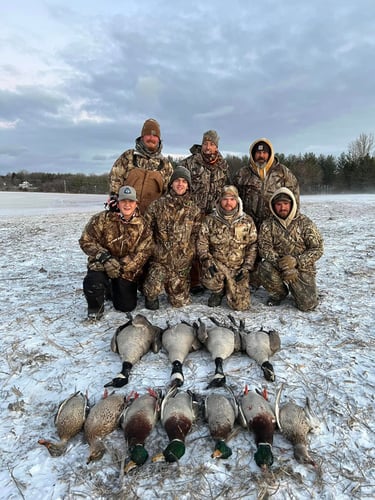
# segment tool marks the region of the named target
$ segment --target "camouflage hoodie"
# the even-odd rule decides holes
[[[108,251],[122,262],[123,268],[121,278],[131,281],[136,281],[137,277],[141,274],[142,269],[152,252],[153,243],[151,230],[144,219],[139,213],[137,209],[134,217],[129,222],[124,222],[121,218],[120,214],[108,211],[103,211],[93,216],[86,226],[79,241],[80,248],[88,255],[88,269],[96,271],[103,271],[105,267],[96,260],[96,256],[101,253]]]
[[[262,223],[259,234],[258,243],[259,253],[262,258],[276,267],[280,257],[287,255],[291,255],[297,259],[297,266],[300,271],[315,271],[315,263],[323,254],[323,239],[316,225],[306,216],[300,213],[295,197],[289,188],[280,188],[274,193],[269,202],[269,209],[272,216]],[[292,200],[292,208],[289,215],[285,220],[278,217],[273,208],[272,203],[273,198],[281,193],[286,193]]]
[[[272,143],[266,138],[256,139],[249,147],[250,159],[250,164],[242,168],[234,175],[233,184],[236,186],[243,201],[244,211],[252,217],[258,229],[263,221],[270,215],[269,205],[269,201],[273,193],[280,187],[287,187],[294,193],[298,208],[300,201],[300,193],[298,181],[292,172],[284,165],[279,163],[278,159],[274,155]],[[261,170],[255,163],[252,153],[254,146],[261,141],[265,142],[270,147],[271,153],[266,166]]]
[[[212,212],[219,197],[222,189],[224,185],[229,184],[229,165],[219,152],[215,163],[211,164],[206,161],[201,152],[201,145],[196,144],[191,147],[190,152],[193,154],[181,161],[180,164],[189,170],[191,174],[192,184],[192,191],[191,195],[192,199],[198,206],[203,214],[208,214]]]

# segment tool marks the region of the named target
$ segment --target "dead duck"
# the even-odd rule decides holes
[[[146,440],[159,418],[160,412],[161,392],[149,388],[147,393],[141,396],[136,393],[131,394],[127,399],[126,405],[121,420],[121,426],[124,431],[125,439],[126,439],[129,453],[129,460],[125,466],[124,471],[126,474],[133,469],[144,464],[148,457],[148,453],[144,446]]]
[[[247,385],[240,402],[240,406],[242,414],[242,423],[246,423],[248,430],[254,432],[255,441],[257,448],[254,457],[256,464],[264,470],[266,470],[273,464],[273,455],[272,451],[273,437],[276,427],[276,418],[273,410],[270,404],[266,399],[266,394],[260,394],[255,391],[249,391]]]
[[[274,354],[280,350],[281,344],[279,333],[275,330],[271,330],[267,331],[262,328],[256,331],[246,331],[244,321],[240,319],[239,326],[239,332],[241,339],[242,351],[243,349],[252,360],[253,358],[261,368],[263,372],[265,379],[269,381],[275,381],[275,374],[274,369],[269,360]],[[229,317],[234,324],[236,323],[233,317],[229,315]]]
[[[210,433],[215,442],[215,448],[211,458],[219,458],[224,459],[228,458],[232,455],[232,451],[227,442],[231,437],[238,414],[238,404],[233,394],[231,395],[226,395],[218,393],[213,393],[206,396],[204,404],[204,415],[209,427]]]
[[[51,456],[56,457],[61,455],[66,452],[68,441],[81,431],[85,422],[89,407],[88,404],[87,396],[78,391],[77,391],[62,402],[60,404],[54,419],[55,426],[60,440],[59,442],[53,442],[43,439],[38,440],[38,443],[45,446],[48,450]]]
[[[241,342],[238,333],[226,327],[216,319],[211,317],[211,321],[214,322],[216,326],[208,329],[202,320],[198,318],[197,335],[200,342],[205,345],[215,363],[215,373],[213,378],[208,385],[208,387],[218,387],[226,385],[226,377],[223,368],[223,361],[229,357],[233,352],[241,349]]]
[[[105,452],[105,447],[103,442],[103,438],[115,430],[119,425],[120,418],[125,406],[125,399],[124,395],[113,393],[109,395],[106,390],[103,397],[91,408],[84,425],[84,434],[90,448],[89,452],[89,456],[87,460],[87,464],[92,461],[99,460],[102,458]]]
[[[291,442],[293,446],[294,456],[297,461],[302,464],[309,464],[316,467],[316,463],[311,457],[308,450],[307,435],[319,426],[318,420],[311,410],[309,400],[307,397],[305,407],[301,407],[291,400],[279,406],[281,392],[284,386],[282,384],[277,394],[275,406],[275,412],[279,428],[285,438]]]
[[[144,315],[138,314],[125,324],[118,327],[111,341],[111,349],[120,355],[122,362],[122,371],[110,382],[103,387],[121,387],[127,384],[131,370],[134,364],[140,360],[151,348],[154,353],[158,352],[160,348],[160,337],[161,329],[151,324]]]
[[[172,365],[170,385],[173,386],[180,386],[184,384],[183,365],[186,358],[189,353],[200,348],[200,344],[197,340],[194,327],[184,322],[182,322],[173,326],[169,326],[162,334],[162,345],[168,354],[168,358]]]
[[[196,412],[194,408],[194,394],[190,391],[183,391],[173,385],[168,391],[161,404],[161,421],[169,439],[169,443],[162,453],[160,453],[153,457],[152,462],[158,462],[162,461],[169,462],[174,462],[179,460],[185,453],[185,440],[192,427],[193,423],[196,418]]]

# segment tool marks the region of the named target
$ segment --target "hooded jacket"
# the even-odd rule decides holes
[[[267,220],[262,223],[259,234],[258,243],[259,254],[261,258],[271,263],[274,267],[278,267],[278,260],[283,256],[290,255],[296,258],[297,262],[297,268],[302,271],[309,272],[315,272],[315,263],[323,254],[323,239],[316,225],[306,216],[300,213],[294,194],[289,188],[279,188],[272,196],[269,201],[269,210],[271,215]],[[274,210],[272,202],[275,197],[281,193],[286,193],[292,200],[292,204],[291,211],[287,218],[283,219],[279,217]]]
[[[300,201],[300,191],[298,182],[293,173],[274,156],[274,151],[272,143],[266,138],[256,139],[249,147],[250,160],[249,165],[241,168],[234,177],[233,184],[237,187],[239,194],[243,201],[244,211],[252,217],[258,229],[263,221],[270,216],[269,201],[273,193],[280,187],[288,187],[294,194],[298,208]],[[260,169],[256,164],[253,157],[253,148],[260,141],[265,142],[269,146],[271,153],[267,162],[264,168]]]

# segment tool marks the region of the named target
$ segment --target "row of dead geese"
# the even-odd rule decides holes
[[[145,463],[148,458],[145,442],[160,418],[169,440],[163,452],[153,457],[153,461],[177,462],[184,454],[186,438],[195,422],[203,412],[215,445],[212,458],[227,458],[233,453],[228,444],[237,423],[253,433],[257,449],[254,455],[255,463],[264,470],[273,464],[273,434],[278,430],[292,443],[296,461],[316,466],[307,449],[307,434],[317,426],[317,420],[311,411],[308,399],[304,408],[291,401],[280,405],[281,386],[277,394],[274,407],[270,403],[266,392],[250,391],[246,387],[243,394],[238,398],[227,384],[222,362],[235,351],[243,350],[260,365],[267,380],[275,381],[275,374],[269,358],[280,349],[280,337],[276,331],[267,331],[246,332],[243,323],[238,326],[233,318],[229,317],[231,327],[220,324],[213,318],[214,327],[208,329],[202,320],[192,325],[181,323],[163,331],[149,322],[145,316],[138,314],[116,330],[111,342],[111,349],[120,355],[122,362],[122,370],[106,387],[121,387],[127,384],[132,366],[151,349],[157,353],[162,345],[172,365],[171,386],[164,396],[159,390],[150,389],[143,395],[132,392],[126,397],[118,393],[108,394],[106,389],[104,397],[89,409],[87,396],[78,391],[60,404],[54,421],[60,441],[56,442],[40,438],[39,443],[45,446],[53,457],[61,455],[66,451],[69,440],[83,430],[90,449],[87,463],[101,459],[105,452],[104,438],[121,424],[127,445],[128,455],[124,469],[125,473]],[[203,398],[190,391],[181,389],[184,379],[182,367],[185,359],[191,351],[199,348],[204,344],[215,362],[215,373],[207,387],[221,388]]]

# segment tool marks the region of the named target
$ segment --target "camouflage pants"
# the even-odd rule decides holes
[[[303,311],[309,311],[315,309],[318,303],[316,285],[315,272],[299,271],[297,280],[293,283],[286,285],[283,281],[280,271],[267,261],[263,261],[259,266],[259,274],[263,287],[267,290],[270,295],[270,297],[276,300],[283,300],[288,295],[289,291],[295,300],[297,308]]]
[[[203,269],[202,283],[207,289],[214,293],[222,293],[226,295],[227,302],[229,307],[234,310],[244,311],[249,309],[251,301],[250,300],[250,296],[249,277],[248,273],[244,273],[244,277],[238,283],[234,279],[235,271],[223,267],[220,271],[219,269],[212,277],[207,269]]]
[[[181,307],[191,303],[190,296],[190,278],[189,276],[190,268],[178,272],[168,268],[158,263],[151,262],[143,286],[144,295],[148,298],[152,300],[156,298],[165,290],[168,296],[169,301],[173,307]]]

